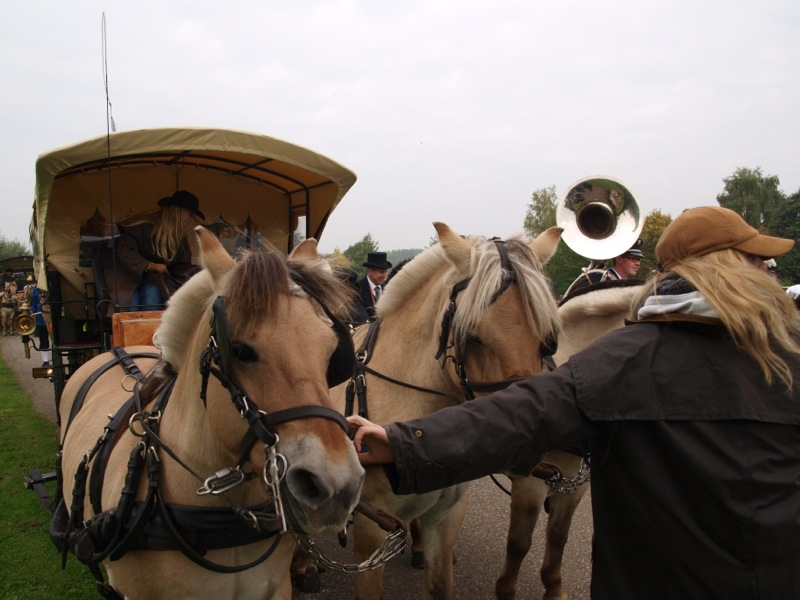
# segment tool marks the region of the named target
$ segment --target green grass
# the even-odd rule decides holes
[[[0,358],[0,541],[0,597],[4,600],[36,600],[41,599],[78,600],[100,598],[88,569],[71,555],[65,570],[61,569],[61,556],[48,537],[49,516],[42,507],[35,492],[24,488],[24,477],[35,467],[45,472],[53,470],[58,447],[56,427],[35,412],[28,394],[23,391],[5,363]]]

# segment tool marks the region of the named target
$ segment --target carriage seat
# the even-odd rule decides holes
[[[163,311],[143,311],[139,312],[117,312],[112,315],[112,346],[154,345],[153,336],[161,322]]]

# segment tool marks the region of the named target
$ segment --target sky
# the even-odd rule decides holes
[[[352,169],[359,179],[334,212],[319,243],[323,253],[346,248],[369,233],[382,250],[426,247],[434,235],[433,221],[443,221],[459,233],[506,237],[521,230],[533,191],[554,185],[559,196],[580,178],[601,174],[621,180],[637,195],[645,215],[655,209],[673,216],[692,206],[713,205],[736,168],[761,168],[764,174],[777,176],[786,195],[800,190],[800,3],[796,0],[602,0],[588,1],[492,0],[406,0],[237,0],[233,2],[143,0],[136,2],[66,1],[5,2],[0,31],[1,234],[27,243],[33,196],[35,159],[45,151],[107,133],[104,65],[116,131],[154,127],[206,126],[239,129],[272,136],[315,150]]]

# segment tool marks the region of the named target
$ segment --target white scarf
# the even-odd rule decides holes
[[[671,313],[689,314],[713,318],[719,318],[719,316],[704,296],[697,291],[675,295],[661,295],[651,296],[646,299],[644,304],[639,310],[637,315],[639,320],[641,320],[660,315]]]

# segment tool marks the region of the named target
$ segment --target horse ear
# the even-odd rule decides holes
[[[469,271],[471,259],[471,246],[458,234],[449,228],[446,224],[439,222],[434,222],[433,224],[438,234],[440,245],[448,258],[455,266],[459,272],[468,273]]]
[[[564,228],[556,227],[551,227],[543,232],[532,241],[529,246],[543,266],[548,263],[557,250],[559,241]]]
[[[235,263],[233,259],[224,248],[214,234],[204,227],[200,226],[195,228],[200,249],[200,260],[203,267],[210,272],[214,280],[218,280],[225,274],[235,267]]]
[[[292,258],[296,258],[309,260],[313,260],[319,258],[318,249],[318,243],[316,239],[312,238],[308,238],[304,240],[293,249],[289,256]]]

